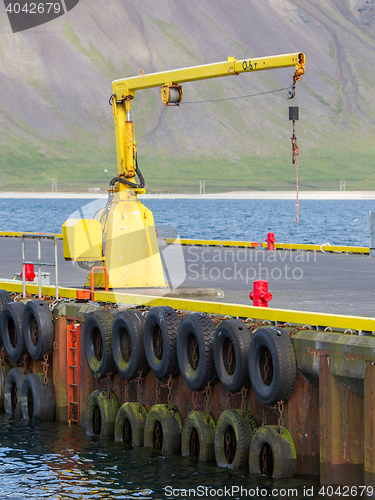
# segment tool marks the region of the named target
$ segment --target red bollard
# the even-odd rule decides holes
[[[252,300],[254,306],[264,307],[268,307],[268,302],[272,301],[272,294],[268,290],[268,281],[264,280],[254,280],[253,283],[253,291],[249,295],[250,300]]]
[[[25,281],[34,281],[35,278],[34,265],[30,263],[25,263]],[[20,277],[22,278],[22,273],[21,271]]]
[[[267,237],[265,241],[267,242],[267,250],[269,251],[274,250],[274,244],[276,241],[276,237],[275,239],[274,233],[271,233],[271,232],[267,234]]]

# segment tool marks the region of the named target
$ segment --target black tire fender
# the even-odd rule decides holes
[[[215,327],[210,317],[206,314],[197,312],[193,312],[184,317],[180,323],[177,334],[177,354],[180,372],[185,382],[191,390],[201,390],[206,386],[208,382],[212,382],[216,379],[216,374],[213,351],[213,344],[215,336]],[[193,349],[193,344],[195,338],[197,345],[197,366],[194,370]]]
[[[155,443],[155,431],[158,424],[160,424],[162,444],[160,448],[162,455],[173,454],[179,454],[181,450],[182,420],[176,407],[172,404],[170,410],[167,404],[157,404],[150,408],[149,412],[146,419],[144,433],[144,446],[147,447],[156,448]]]
[[[3,289],[0,289],[0,313],[5,305],[12,301],[11,297],[8,291]],[[0,326],[0,348],[3,344],[2,337],[2,330]]]
[[[26,303],[23,312],[23,318],[22,327],[23,335],[27,350],[30,356],[35,360],[43,360],[44,355],[49,355],[53,353],[54,333],[54,329],[52,317],[47,303],[42,300],[31,300]]]
[[[112,351],[115,364],[120,375],[126,379],[132,379],[136,377],[141,370],[143,375],[148,372],[148,365],[144,350],[143,331],[145,321],[143,316],[139,313],[132,311],[122,311],[117,314],[113,322],[112,329]]]
[[[248,461],[250,445],[256,430],[256,425],[250,412],[246,411],[243,417],[240,409],[226,409],[220,416],[216,425],[215,440],[215,454],[217,464],[221,467],[225,467],[234,469],[244,467],[248,465]],[[230,449],[229,460],[226,454],[226,436],[228,432],[230,439]]]
[[[295,446],[290,432],[284,427],[282,435],[280,432],[280,427],[275,425],[267,425],[259,428],[256,432],[250,446],[249,457],[249,469],[251,473],[258,474],[262,474],[261,466],[262,462],[262,453],[264,445],[268,445],[267,454],[268,465],[270,466],[269,475],[275,478],[290,478],[295,476],[297,472],[297,458]]]
[[[5,305],[2,310],[0,316],[0,327],[2,334],[2,339],[8,358],[15,363],[19,362],[27,351],[22,329],[23,317],[23,313],[25,306],[25,304],[21,302],[12,302]]]
[[[281,400],[288,401],[293,392],[296,378],[296,362],[295,355],[292,343],[286,331],[277,327],[265,327],[257,330],[253,337],[250,345],[248,362],[249,372],[252,387],[259,401],[264,404],[268,405],[272,405]],[[270,380],[267,385],[263,380],[264,374],[265,356],[268,349],[270,356],[268,361],[269,365]]]
[[[30,373],[28,369],[25,374],[22,368],[18,367],[13,367],[9,372],[6,379],[4,395],[4,407],[5,413],[12,415],[12,414],[17,418],[21,418],[22,414],[21,409],[21,400],[22,386],[26,375]]]
[[[112,392],[110,397],[108,397],[108,391],[98,390],[91,393],[87,402],[85,417],[85,426],[86,434],[91,436],[96,435],[100,436],[100,438],[113,438],[116,418],[118,411],[118,404],[115,396]],[[99,412],[98,424],[96,428],[94,420],[97,412]]]
[[[250,387],[250,381],[248,369],[248,355],[251,338],[252,335],[242,321],[238,319],[230,319],[222,322],[217,326],[214,343],[214,357],[217,374],[220,381],[228,392],[238,392],[243,386]],[[228,369],[228,351],[231,346],[234,362],[234,369],[232,374]]]
[[[207,422],[207,411],[192,411],[187,416],[184,423],[181,441],[181,453],[183,457],[199,458],[200,461],[207,462],[211,462],[215,460],[215,424],[211,414]],[[197,449],[197,456],[192,456],[192,437],[194,431],[196,440],[198,437],[198,442],[196,442]]]
[[[179,371],[177,356],[177,333],[180,321],[179,317],[173,308],[168,306],[160,306],[151,308],[147,315],[144,327],[144,344],[145,354],[150,368],[157,378],[162,378],[171,375],[173,376],[178,375]],[[162,338],[161,359],[157,358],[157,351],[155,351],[159,330],[160,330]]]
[[[50,378],[47,377],[47,385],[44,384],[44,373],[30,373],[25,378],[22,385],[21,396],[21,410],[23,419],[32,420],[38,422],[51,422],[55,420],[55,397],[53,384]]]
[[[115,441],[123,441],[135,447],[143,446],[144,440],[144,429],[147,416],[147,412],[143,405],[138,406],[138,403],[132,402],[127,402],[122,405],[118,411],[115,423],[114,437]],[[124,435],[125,423],[129,426],[128,428],[129,436],[127,441]]]
[[[108,311],[100,311],[89,312],[84,324],[84,337],[83,341],[86,360],[90,370],[96,378],[103,378],[109,373],[113,374],[117,372],[116,364],[113,358],[111,337],[112,333],[113,315]],[[99,341],[99,350],[95,349]]]

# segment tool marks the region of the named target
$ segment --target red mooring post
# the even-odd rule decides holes
[[[276,237],[275,239],[274,233],[270,232],[269,232],[265,241],[267,242],[267,250],[269,251],[274,250],[274,244],[276,241]]]
[[[253,291],[249,295],[250,300],[252,300],[254,306],[263,307],[268,307],[268,302],[272,301],[272,294],[268,290],[268,281],[264,280],[254,280],[253,283]]]
[[[32,263],[25,263],[25,281],[34,281],[35,277],[34,266]],[[21,272],[20,276],[21,278],[23,277],[23,273]]]

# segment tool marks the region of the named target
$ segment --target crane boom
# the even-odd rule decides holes
[[[304,73],[305,57],[303,53],[288,54],[257,58],[237,60],[230,56],[227,61],[184,68],[168,71],[149,74],[148,75],[142,74],[138,76],[113,81],[113,93],[117,101],[121,101],[128,97],[133,98],[136,91],[165,85],[178,84],[200,80],[236,75],[249,72],[290,67],[294,66],[301,77]]]

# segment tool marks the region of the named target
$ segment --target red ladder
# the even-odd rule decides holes
[[[68,384],[68,419],[69,425],[74,424],[79,424],[80,420],[80,340],[80,324],[72,324],[67,326],[67,362]]]

